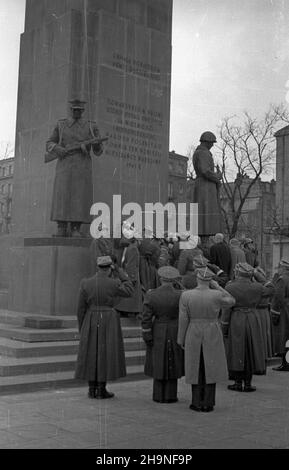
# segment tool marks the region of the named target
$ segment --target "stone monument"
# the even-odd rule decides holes
[[[106,203],[111,206],[113,195],[121,194],[123,204],[133,201],[142,205],[146,202],[166,202],[169,144],[172,0],[27,0],[25,26],[21,41],[15,159],[15,175],[12,212],[13,224],[9,255],[10,275],[7,281],[9,289],[9,309],[51,315],[74,315],[79,280],[89,274],[89,239],[73,239],[51,238],[55,228],[50,218],[55,162],[45,166],[44,159],[45,143],[59,119],[68,117],[70,98],[78,96],[87,102],[85,118],[95,120],[101,135],[108,135],[109,139],[102,155],[93,161],[93,201]]]
[[[276,235],[273,245],[273,271],[276,272],[280,260],[283,258],[289,259],[289,191],[288,187],[289,169],[289,126],[286,126],[275,133],[276,141],[276,214],[280,228],[280,233]]]

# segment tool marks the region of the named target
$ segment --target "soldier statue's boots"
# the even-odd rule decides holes
[[[243,391],[242,382],[243,381],[235,381],[235,383],[231,385],[228,385],[228,390],[234,391],[241,392]]]
[[[58,237],[60,238],[67,237],[67,223],[63,222],[57,222],[57,233],[52,237]]]
[[[244,387],[243,391],[246,392],[252,392],[256,391],[256,387],[255,387],[251,385],[251,381],[245,381],[244,386]]]
[[[98,383],[97,388],[96,386],[96,391],[95,398],[98,399],[109,399],[114,397],[114,394],[107,391],[106,388],[106,383]]]
[[[81,223],[71,223],[71,237],[74,238],[82,238],[82,235],[80,231]]]

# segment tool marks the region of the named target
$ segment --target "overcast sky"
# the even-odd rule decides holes
[[[225,116],[239,114],[246,109],[257,115],[265,112],[271,102],[278,103],[285,102],[287,90],[286,85],[289,80],[289,0],[174,0],[173,35],[173,57],[170,149],[185,154],[191,143],[197,144],[200,135],[205,129],[216,132],[221,119]],[[0,90],[2,109],[0,117],[0,141],[10,141],[14,143],[16,110],[20,34],[24,28],[25,0],[0,0]]]

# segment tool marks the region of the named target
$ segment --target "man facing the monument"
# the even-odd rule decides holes
[[[95,122],[83,119],[82,115],[85,109],[85,102],[77,99],[70,101],[72,115],[70,119],[60,119],[46,145],[47,152],[45,161],[48,162],[57,159],[56,173],[54,184],[51,215],[51,220],[57,222],[58,229],[55,236],[64,237],[68,236],[68,223],[70,223],[71,233],[71,237],[81,237],[80,228],[82,224],[88,224],[91,222],[90,211],[93,201],[92,166],[91,151],[97,156],[101,155],[103,151],[98,129]]]
[[[211,131],[206,131],[201,135],[200,140],[201,144],[198,146],[193,155],[193,163],[196,176],[193,198],[193,202],[198,204],[198,224],[199,234],[203,239],[222,231],[221,230],[221,216],[219,202],[219,191],[221,176],[220,171],[214,172],[214,161],[210,150],[216,142],[216,137]]]

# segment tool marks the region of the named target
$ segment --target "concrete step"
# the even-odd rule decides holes
[[[67,371],[75,369],[76,360],[77,356],[75,355],[59,356],[54,356],[50,358],[45,357],[39,358],[26,358],[0,357],[0,382],[3,377],[12,376],[50,373]],[[140,365],[144,363],[145,351],[126,351],[125,354],[126,362],[127,366]]]
[[[0,323],[0,338],[8,338],[24,342],[38,342],[61,341],[74,341],[79,339],[79,334],[77,328],[55,329],[46,329],[22,328]],[[123,327],[122,330],[124,338],[137,338],[141,337],[141,327]]]
[[[13,394],[25,392],[33,392],[39,390],[52,390],[70,387],[87,387],[87,383],[84,381],[74,380],[74,371],[68,371],[64,372],[59,372],[40,374],[24,375],[1,377],[0,382],[0,395]],[[143,380],[148,378],[144,374],[144,370],[143,365],[133,365],[131,366],[127,366],[127,376],[121,379],[120,382],[127,381]]]
[[[0,309],[0,323],[5,324],[12,325],[18,327],[23,327],[39,329],[46,329],[69,328],[77,328],[77,320],[76,316],[49,316],[45,315],[31,314],[23,312],[18,312]]]
[[[0,309],[7,309],[8,307],[8,289],[0,289]]]
[[[0,338],[0,356],[13,357],[17,358],[40,357],[55,356],[76,354],[78,350],[79,341],[56,341],[36,343],[31,343],[13,340],[8,338]],[[134,351],[145,350],[145,344],[141,338],[124,338],[125,351]]]
[[[39,329],[75,328],[77,328],[78,324],[76,315],[70,316],[52,316],[11,311],[6,309],[0,308],[0,323],[12,325],[18,327],[23,327]],[[121,317],[121,323],[122,327],[140,327],[141,323],[139,319],[137,319],[135,315],[128,317]],[[1,299],[1,289],[0,291],[0,301]]]

